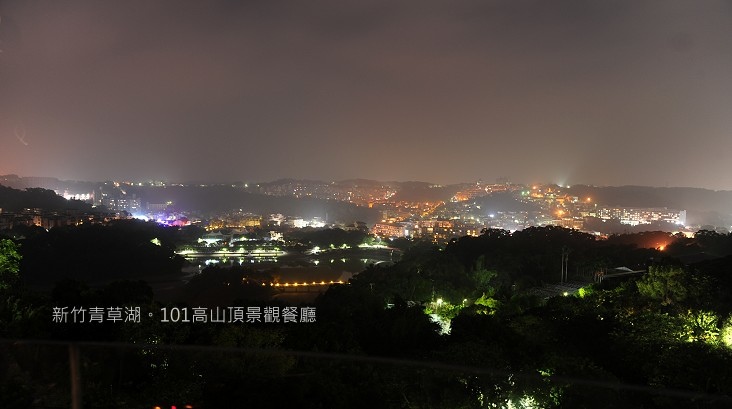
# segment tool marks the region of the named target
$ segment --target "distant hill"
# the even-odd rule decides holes
[[[265,182],[260,182],[256,184],[261,187],[268,186],[273,186],[289,184],[318,184],[325,185],[329,183],[319,180],[297,179],[287,178],[278,179],[273,181]]]
[[[519,212],[523,211],[528,212],[541,210],[539,205],[532,203],[525,203],[517,200],[512,192],[496,192],[489,195],[480,197],[475,199],[474,202],[487,212]]]
[[[447,201],[459,191],[461,185],[452,185],[442,186],[424,182],[419,182],[411,181],[409,182],[402,182],[398,184],[400,188],[399,192],[391,199],[396,201],[419,202],[423,202],[428,201],[432,202],[441,201]]]
[[[666,207],[680,209],[693,209],[699,211],[707,211],[728,212],[732,211],[732,191],[717,191],[699,188],[677,187],[652,187],[636,186],[602,187],[579,185],[574,185],[567,191],[571,194],[580,197],[592,197],[594,202],[606,205],[633,207]]]
[[[334,183],[341,186],[367,187],[378,188],[383,186],[387,186],[395,188],[399,187],[399,182],[386,182],[374,180],[366,179],[349,179],[347,180],[342,180]]]
[[[361,221],[376,222],[379,218],[376,212],[346,203],[329,200],[262,195],[251,187],[244,189],[244,183],[235,186],[229,185],[195,185],[158,187],[144,186],[126,187],[128,193],[135,193],[143,202],[154,203],[172,201],[180,208],[209,212],[230,210],[236,208],[245,209],[254,213],[278,213],[308,217],[328,215],[330,221]],[[628,186],[606,187],[583,185],[574,185],[566,191],[571,195],[583,198],[591,197],[593,202],[607,206],[630,207],[662,207],[687,211],[687,223],[692,224],[722,226],[732,225],[732,191],[715,191],[701,188]],[[6,190],[0,198],[0,207],[9,211],[29,207],[42,207],[52,209],[65,209],[82,205],[74,202],[67,202],[43,189],[90,192],[101,184],[94,182],[64,181],[51,177],[22,177],[15,175],[1,175],[0,184],[6,189],[45,188],[38,191],[31,189],[30,193],[10,193]],[[471,184],[436,185],[432,183],[416,181],[399,182],[391,181],[384,182],[366,179],[351,179],[332,182],[289,179],[281,179],[276,181],[259,183],[260,187],[293,184],[313,184],[349,186],[387,187],[398,191],[391,199],[396,201],[425,202],[449,201],[459,190],[467,188]],[[477,199],[486,207],[494,207],[499,211],[536,210],[531,206],[513,199],[510,194],[496,194]]]
[[[567,191],[572,195],[580,197],[591,197],[593,201],[601,205],[631,207],[665,207],[678,210],[687,210],[687,223],[696,224],[729,225],[732,221],[732,191],[717,191],[699,188],[679,187],[653,187],[635,186],[603,187],[580,185],[574,185]]]
[[[23,177],[13,174],[0,175],[0,185],[16,189],[23,190],[29,188],[42,188],[56,191],[71,190],[77,192],[91,192],[98,183],[97,182],[75,181],[62,180],[52,177]]]
[[[73,200],[67,200],[62,197],[57,195],[54,191],[40,188],[29,188],[25,190],[20,190],[0,185],[0,208],[5,212],[14,212],[19,211],[25,208],[38,208],[49,211],[76,210],[91,210],[91,205],[84,202]]]
[[[218,212],[239,209],[257,214],[265,214],[278,213],[295,216],[327,218],[329,222],[339,221],[344,222],[362,221],[371,224],[379,220],[378,214],[375,210],[357,206],[349,203],[311,198],[297,198],[286,196],[275,196],[252,193],[226,185],[200,187],[196,186],[143,187],[131,187],[127,189],[128,193],[133,193],[147,202],[156,203],[173,202],[176,208],[206,212]]]

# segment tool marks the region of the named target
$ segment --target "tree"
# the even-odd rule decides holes
[[[660,300],[663,306],[674,304],[687,298],[688,292],[683,279],[684,272],[681,268],[669,266],[651,266],[645,276],[637,282],[638,291],[642,295],[655,300]]]
[[[19,266],[21,257],[18,251],[18,245],[11,240],[5,239],[0,240],[0,291],[6,291],[15,287],[19,281]]]

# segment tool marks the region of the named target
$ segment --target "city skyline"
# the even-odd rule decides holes
[[[504,177],[516,183],[677,186],[732,190],[727,154],[732,145],[732,2],[643,1],[475,2],[394,2],[242,3],[120,3],[72,2],[60,4],[10,1],[0,7],[0,149],[0,174],[51,176],[66,180],[260,181],[285,178],[323,180],[368,179],[384,181],[424,181],[443,185]]]

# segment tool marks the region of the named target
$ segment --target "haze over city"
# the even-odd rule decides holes
[[[421,180],[442,184],[503,177],[523,183],[544,182],[571,184],[677,186],[732,189],[728,160],[732,145],[732,7],[730,1],[621,1],[566,1],[358,2],[354,1],[205,3],[195,2],[3,2],[0,8],[0,173],[82,180],[263,181],[285,178],[336,180],[359,177],[382,180]]]

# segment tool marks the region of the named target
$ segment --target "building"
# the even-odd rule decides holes
[[[112,211],[116,212],[141,213],[141,203],[140,199],[133,194],[132,196],[125,195],[118,197],[103,197],[102,204]]]
[[[404,237],[408,235],[408,232],[403,225],[399,224],[381,223],[376,223],[371,229],[371,233],[375,235],[380,237],[393,238]]]
[[[610,220],[614,219],[619,220],[621,224],[625,224],[633,226],[644,224],[649,224],[662,222],[679,225],[686,225],[686,210],[671,210],[667,208],[621,208],[599,208],[596,213],[598,218],[605,220]]]

